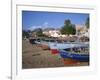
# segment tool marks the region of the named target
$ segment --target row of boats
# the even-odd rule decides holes
[[[41,45],[41,47],[45,47],[45,49],[50,49],[53,55],[54,54],[58,54],[63,58],[65,59],[68,58],[79,61],[87,61],[85,62],[89,61],[89,42],[67,42],[59,40],[51,39],[41,39],[43,40],[39,39],[30,39],[29,41],[31,42],[29,43]]]

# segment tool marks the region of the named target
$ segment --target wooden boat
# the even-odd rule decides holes
[[[40,45],[42,48],[43,49],[48,50],[46,49],[50,49],[50,48],[49,44],[54,43],[55,43],[55,40],[50,39],[52,40],[46,39],[44,40],[39,40],[37,41],[36,39],[35,43]]]
[[[89,43],[84,43],[80,42],[76,43],[78,42],[68,42],[60,43],[54,42],[56,43],[50,43],[49,45],[51,49],[64,49],[77,47],[85,47],[89,46]]]
[[[82,43],[72,42],[74,43],[70,42],[72,43],[68,42],[64,42],[66,43],[49,43],[50,48],[52,53],[55,54],[59,52],[57,50],[61,49],[59,50],[65,49],[77,47],[88,47],[90,45],[87,43]]]
[[[80,53],[70,52],[63,50],[59,50],[59,53],[62,58],[70,58],[74,60],[81,61],[89,61],[89,53]]]
[[[35,39],[29,39],[30,44],[35,44]]]

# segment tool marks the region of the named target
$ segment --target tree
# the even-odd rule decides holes
[[[43,36],[43,32],[41,28],[38,28],[34,30],[34,31],[38,37],[42,37]]]
[[[89,16],[86,20],[86,23],[85,24],[88,29],[89,27]]]
[[[24,30],[22,32],[22,37],[25,38],[29,38],[30,35],[28,31]]]
[[[65,20],[64,25],[61,29],[61,33],[64,34],[69,34],[67,35],[72,34],[74,34],[72,35],[76,34],[76,32],[75,25],[71,24],[71,22],[68,18],[68,20]]]

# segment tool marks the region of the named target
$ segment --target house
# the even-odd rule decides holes
[[[59,37],[61,34],[59,30],[45,30],[47,31],[43,31],[43,35],[44,34],[50,37]]]

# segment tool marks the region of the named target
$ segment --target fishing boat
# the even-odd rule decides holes
[[[49,45],[51,49],[64,49],[77,47],[85,47],[89,46],[89,43],[84,43],[80,42],[76,43],[78,42],[64,42],[60,43],[56,42],[54,43],[50,43]]]
[[[46,49],[44,50],[49,49],[50,49],[50,48],[49,44],[54,43],[55,43],[55,40],[53,39],[46,39],[42,40],[36,40],[35,43],[40,45],[42,48],[42,49]]]
[[[35,43],[36,39],[29,39],[30,44],[37,44]]]
[[[50,43],[49,45],[52,53],[55,54],[59,52],[57,50],[61,49],[60,50],[71,48],[80,47],[88,47],[89,45],[89,43],[85,43],[77,42],[69,42],[59,43],[55,42],[57,43]]]
[[[83,51],[76,53],[78,52],[74,52],[73,50],[73,52],[66,50],[58,50],[61,57],[65,59],[66,58],[68,58],[79,61],[89,61],[89,52],[81,52]]]

